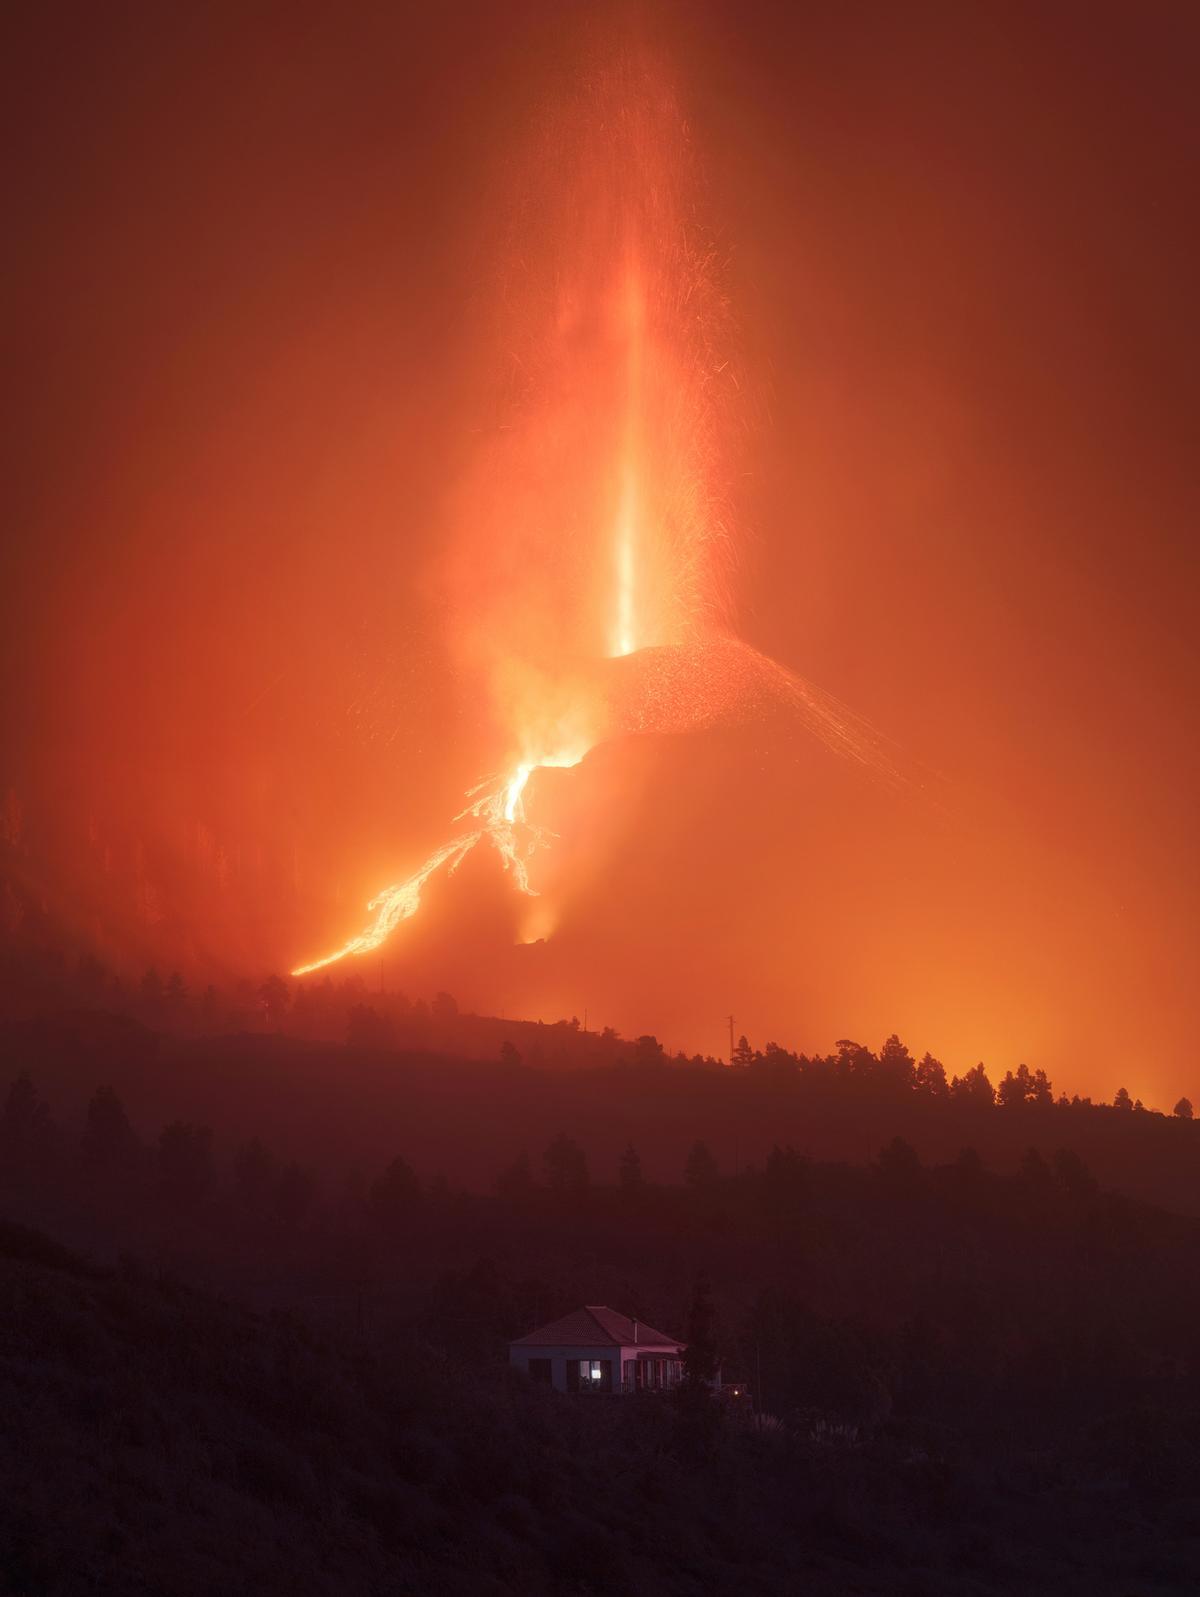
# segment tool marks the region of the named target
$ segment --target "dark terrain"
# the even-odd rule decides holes
[[[665,1059],[653,1040],[587,1036],[578,1027],[514,1027],[457,1015],[448,1001],[400,1007],[344,991],[341,1017],[287,1009],[269,982],[241,1014],[227,1001],[166,994],[150,989],[100,1009],[71,993],[10,1006],[0,1104],[0,1469],[0,1571],[10,1593],[436,1592],[555,1593],[1186,1593],[1200,1586],[1200,1219],[1200,1127],[1180,1113],[1059,1101],[1040,1072],[1011,1071],[996,1094],[980,1071],[953,1082],[891,1038],[877,1053],[847,1042],[825,1060],[740,1048],[738,1066]],[[713,1348],[723,1362],[724,1396],[568,1399],[529,1386],[506,1367],[507,1340],[583,1302],[606,1302]],[[450,1056],[475,1035],[496,1045],[491,1059]]]

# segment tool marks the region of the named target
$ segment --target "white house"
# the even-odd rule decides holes
[[[591,1305],[580,1308],[510,1343],[510,1363],[526,1372],[531,1379],[565,1392],[611,1393],[666,1390],[677,1386],[682,1378],[682,1357],[686,1344],[606,1306]]]

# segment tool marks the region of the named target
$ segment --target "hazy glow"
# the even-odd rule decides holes
[[[371,900],[372,924],[329,954],[293,969],[298,976],[380,946],[397,924],[417,913],[426,881],[443,867],[450,873],[483,840],[496,850],[519,892],[535,897],[528,861],[550,836],[527,815],[527,785],[538,768],[572,766],[602,739],[638,732],[680,732],[739,721],[771,705],[788,707],[830,748],[881,771],[886,764],[868,730],[844,708],[729,635],[721,623],[728,606],[728,534],[722,514],[720,398],[729,361],[720,348],[721,299],[714,285],[712,256],[696,234],[689,194],[690,153],[684,126],[664,82],[649,68],[626,64],[601,80],[592,116],[579,132],[575,163],[562,171],[562,188],[543,196],[551,230],[524,242],[528,252],[544,248],[545,296],[534,294],[526,312],[543,375],[504,457],[489,461],[489,510],[465,530],[460,614],[454,619],[484,677],[510,742],[523,752],[500,776],[479,783],[457,820],[478,825],[436,847],[416,872]],[[583,565],[600,574],[598,606],[573,554],[593,527],[602,557]],[[529,523],[553,528],[555,513],[575,517],[580,529],[528,548]],[[593,646],[591,664],[578,666],[578,643],[598,609],[607,648]],[[616,516],[604,517],[605,484],[616,484]],[[481,548],[475,526],[488,528]]]
[[[522,796],[533,767],[523,761],[517,768],[516,772],[507,785],[503,812],[505,821],[511,824],[518,815],[523,819],[524,815]]]
[[[617,599],[613,655],[620,656],[631,654],[635,648],[635,550],[637,510],[636,483],[632,467],[627,463],[622,472],[622,490],[615,537],[616,555]]]
[[[632,256],[626,265],[624,288],[620,301],[620,329],[625,352],[625,423],[620,473],[620,494],[615,530],[616,600],[612,655],[629,655],[640,645],[638,640],[636,578],[639,504],[638,483],[638,464],[641,445],[643,368],[645,335],[645,294],[636,256]]]
[[[481,824],[451,821],[466,787],[557,750],[594,750],[575,772],[531,772],[522,808],[562,837],[526,863],[537,898],[521,895],[489,846],[420,887],[421,913],[391,936],[384,976],[414,996],[445,988],[480,1012],[590,1018],[698,1051],[724,1050],[730,1009],[753,1042],[822,1049],[839,1036],[927,1045],[955,1070],[1041,1065],[1069,1092],[1196,1100],[1198,852],[1195,847],[1196,545],[1194,245],[1187,193],[1197,156],[1192,7],[1158,7],[1150,30],[1062,7],[1017,7],[1001,42],[975,6],[906,8],[902,26],[864,28],[858,8],[712,5],[548,6],[351,7],[335,27],[286,43],[260,7],[192,29],[114,27],[107,7],[74,7],[68,52],[53,7],[26,8],[20,114],[27,179],[11,196],[12,410],[0,692],[0,945],[88,952],[133,987],[149,966],[222,991],[338,949],[375,920],[365,903]],[[753,654],[743,638],[844,693],[946,776],[950,824],[857,778],[865,730],[848,712]],[[617,654],[618,525],[626,460],[635,499],[630,654]],[[660,71],[594,66],[636,40],[679,66],[702,182]],[[629,280],[635,265],[644,307],[637,451],[630,456]],[[786,724],[790,715],[849,756],[836,762]],[[379,952],[331,971],[378,982]]]

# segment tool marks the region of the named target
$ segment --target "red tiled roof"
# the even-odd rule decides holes
[[[605,1306],[589,1305],[578,1309],[560,1319],[538,1328],[510,1344],[534,1346],[586,1346],[607,1345],[624,1346],[641,1345],[681,1348],[685,1345],[677,1339]]]

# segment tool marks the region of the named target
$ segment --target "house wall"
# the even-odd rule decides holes
[[[550,1358],[552,1365],[552,1384],[555,1390],[566,1392],[566,1367],[568,1360],[603,1360],[613,1364],[612,1377],[614,1391],[619,1390],[621,1378],[620,1350],[609,1344],[597,1346],[514,1346],[510,1348],[510,1363],[527,1372],[530,1360]]]
[[[626,1361],[649,1358],[667,1360],[679,1360],[678,1344],[650,1344],[642,1342],[638,1344],[624,1346],[621,1350],[621,1368],[623,1372]]]
[[[566,1370],[568,1360],[602,1360],[612,1364],[612,1391],[621,1392],[624,1361],[649,1354],[666,1358],[675,1356],[675,1344],[660,1348],[642,1343],[637,1345],[618,1348],[608,1344],[596,1346],[575,1345],[545,1346],[510,1346],[510,1364],[527,1372],[531,1359],[551,1359],[552,1386],[559,1391],[567,1391]]]

